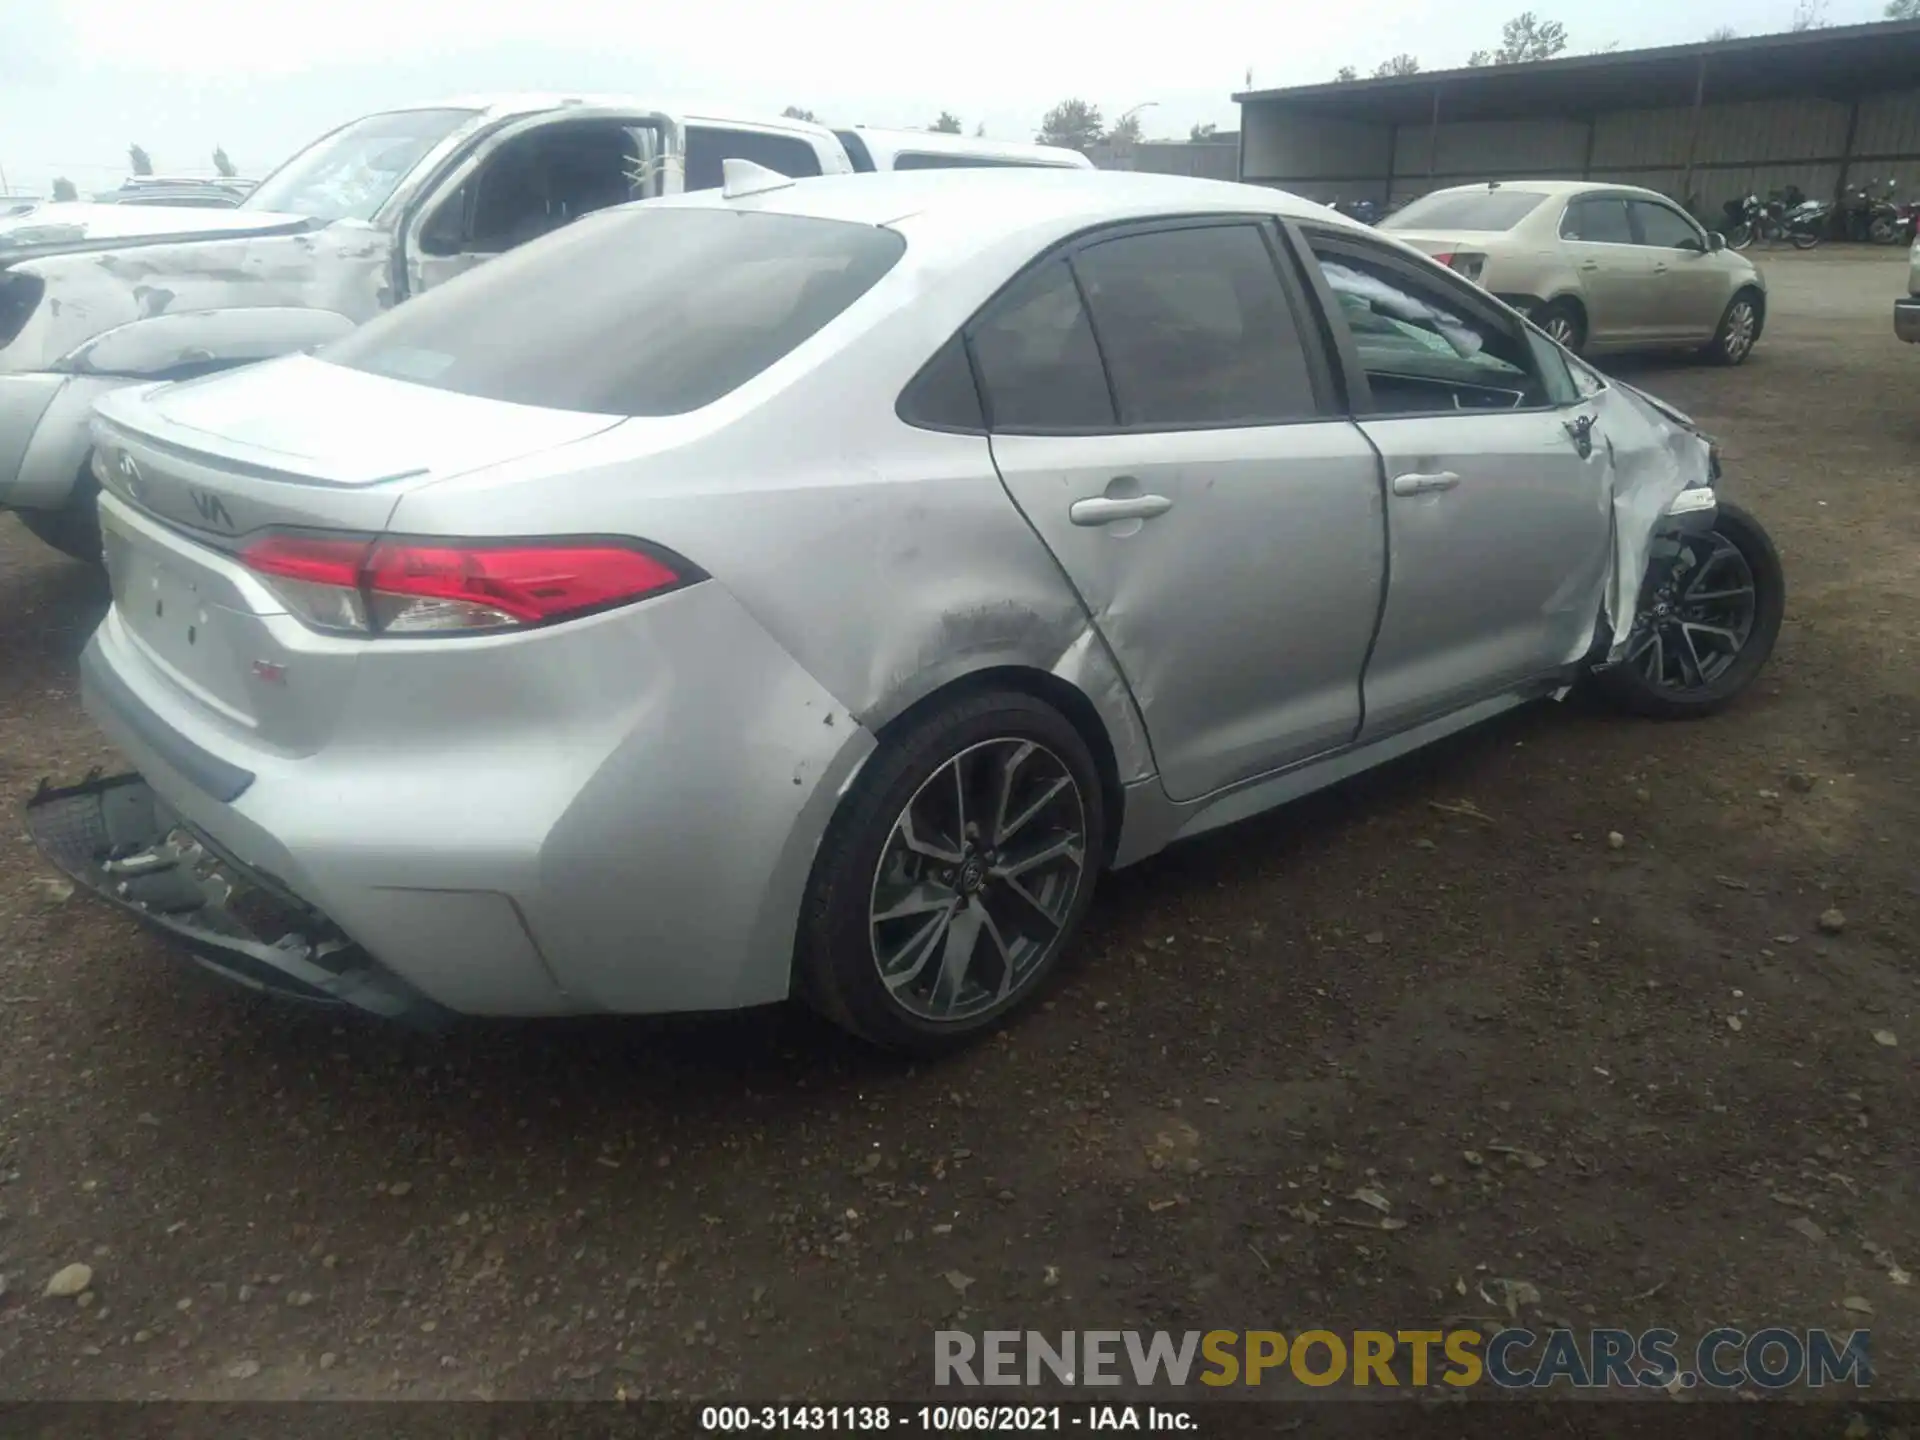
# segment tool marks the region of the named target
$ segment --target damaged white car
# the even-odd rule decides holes
[[[980,1033],[1042,990],[1083,918],[1098,876],[1591,676],[1630,709],[1673,717],[1714,711],[1751,683],[1773,647],[1785,598],[1777,556],[1758,524],[1714,495],[1715,450],[1684,418],[1596,374],[1461,276],[1330,212],[1266,189],[1148,175],[981,172],[800,181],[735,164],[726,188],[601,213],[386,315],[316,354],[105,398],[94,434],[113,606],[81,662],[87,707],[139,772],[41,791],[27,821],[56,865],[235,980],[389,1015],[625,1013],[720,1009],[802,997],[857,1034],[905,1051],[932,1052]]]
[[[719,186],[724,160],[743,157],[795,177],[880,169],[967,165],[1086,167],[1084,156],[1050,147],[958,137],[843,130],[795,120],[672,114],[620,97],[518,95],[472,99],[365,116],[319,138],[225,212],[183,205],[51,203],[0,225],[0,510],[13,509],[34,533],[72,556],[98,562],[100,547],[88,455],[88,413],[97,398],[127,384],[201,374],[315,347],[407,298],[596,210],[654,195]]]

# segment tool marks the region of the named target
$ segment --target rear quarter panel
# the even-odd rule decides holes
[[[397,532],[491,534],[612,533],[638,536],[673,549],[711,573],[862,726],[877,730],[944,685],[979,671],[1008,666],[1055,675],[1081,688],[1103,718],[1123,783],[1152,774],[1151,756],[1130,696],[1078,597],[999,483],[985,435],[935,432],[906,425],[893,410],[902,387],[993,289],[970,260],[953,271],[891,276],[839,320],[733,395],[690,416],[637,420],[542,457],[410,492],[389,523]],[[1018,236],[1005,244],[1022,259],[1033,248]]]

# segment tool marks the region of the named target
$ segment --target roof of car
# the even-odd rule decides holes
[[[1133,217],[1221,213],[1286,215],[1350,229],[1365,228],[1330,210],[1285,191],[1266,187],[1141,172],[1015,167],[989,167],[903,171],[811,178],[729,199],[721,190],[696,192],[645,203],[755,209],[878,225],[913,219],[919,231],[948,228],[964,238],[1023,230],[1037,222],[1108,223]]]

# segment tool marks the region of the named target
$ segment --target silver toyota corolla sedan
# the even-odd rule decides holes
[[[736,163],[726,189],[595,214],[384,316],[318,354],[108,397],[94,431],[113,607],[82,658],[86,705],[138,772],[41,791],[28,820],[49,857],[220,972],[254,986],[396,1016],[666,1012],[737,1007],[801,996],[856,1033],[899,1050],[934,1051],[985,1029],[1040,989],[1085,913],[1097,876],[1565,686],[1596,665],[1630,706],[1668,715],[1716,709],[1753,678],[1780,625],[1778,567],[1763,531],[1712,495],[1713,449],[1681,416],[1597,375],[1460,276],[1322,209],[1268,190],[1164,177],[999,171],[788,180]]]

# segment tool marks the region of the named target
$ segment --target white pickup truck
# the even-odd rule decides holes
[[[1920,343],[1920,235],[1916,235],[1910,254],[1909,295],[1895,302],[1895,331],[1898,338],[1909,343]]]
[[[808,122],[677,115],[622,98],[514,94],[367,115],[319,138],[259,184],[237,208],[223,210],[71,203],[45,205],[0,223],[0,510],[13,509],[36,535],[75,557],[98,561],[99,547],[87,422],[95,399],[116,387],[233,367],[324,344],[390,306],[596,209],[679,190],[719,187],[725,159],[744,159],[793,178],[864,170],[965,165],[1087,166],[1078,152],[929,133],[829,129]]]

